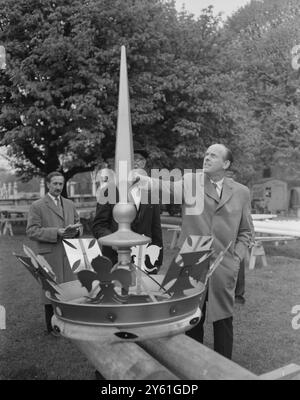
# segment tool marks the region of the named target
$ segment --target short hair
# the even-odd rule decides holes
[[[233,161],[233,156],[232,152],[228,147],[224,145],[224,147],[226,151],[225,157],[224,161],[228,161],[226,160],[230,161],[230,165],[232,165]]]
[[[50,173],[46,176],[46,182],[49,183],[50,183],[52,178],[56,176],[60,176],[64,178],[63,174],[61,172],[57,171],[54,171]]]
[[[146,161],[146,157],[142,154],[139,152],[134,152],[134,160],[141,160]]]

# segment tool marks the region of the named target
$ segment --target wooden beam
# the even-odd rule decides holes
[[[185,335],[181,334],[168,338],[164,338],[152,340],[147,340],[139,343],[140,346],[171,371],[182,379],[197,380],[258,380],[258,377],[254,374],[233,362]]]
[[[73,341],[92,364],[107,380],[178,380],[179,378],[156,360],[155,360],[135,343],[133,342],[121,342],[110,344],[92,341],[74,340]]]
[[[292,363],[280,368],[270,372],[260,375],[259,378],[261,380],[290,380],[295,378],[300,379],[300,366]]]

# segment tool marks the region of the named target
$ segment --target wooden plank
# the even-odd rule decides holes
[[[258,241],[282,241],[293,240],[297,240],[297,238],[296,237],[288,236],[256,236],[255,240]]]
[[[250,214],[252,215],[252,219],[255,220],[265,220],[277,218],[277,214]]]
[[[267,261],[263,245],[259,242],[255,242],[251,249],[249,263],[249,270],[253,270],[255,267],[257,257],[260,256],[262,259],[262,263],[265,268],[267,265]]]
[[[171,239],[170,249],[174,249],[175,248],[180,235],[181,230],[181,226],[172,224],[168,224],[164,223],[160,225],[163,229],[167,229],[171,231],[173,231],[172,240]]]
[[[279,380],[277,379],[284,380],[288,380],[293,379],[295,378],[300,379],[300,366],[292,363],[280,368],[270,372],[260,375],[259,378],[261,380]]]
[[[170,245],[170,249],[174,249],[176,247],[180,234],[180,230],[178,231],[179,230],[174,230],[171,243]]]
[[[0,222],[9,222],[7,223],[14,222],[23,222],[27,221],[27,218],[19,217],[21,218],[4,218],[0,219]]]
[[[283,221],[279,220],[272,220],[268,221],[253,221],[255,233],[263,233],[284,236],[293,236],[299,238],[300,236],[300,229],[299,222],[294,220]]]
[[[177,230],[181,230],[181,227],[179,225],[169,224],[164,223],[160,225],[162,226],[161,227],[164,229]]]
[[[2,233],[3,233],[4,236],[8,231],[12,237],[13,236],[14,236],[12,228],[12,225],[10,221],[5,221],[4,224]]]
[[[185,335],[181,334],[168,338],[164,338],[139,342],[140,346],[176,375],[182,379],[197,380],[256,380],[259,378],[254,374],[233,362]]]
[[[289,380],[300,380],[300,373],[298,373],[294,375],[289,378]]]

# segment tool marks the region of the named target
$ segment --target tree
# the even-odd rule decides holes
[[[101,122],[105,125],[99,111],[95,105],[97,98],[92,94],[100,80],[84,67],[86,62],[82,49],[84,45],[83,40],[77,45],[75,26],[83,2],[75,1],[43,1],[35,0],[21,1],[1,1],[1,28],[0,41],[5,44],[7,51],[7,70],[1,74],[1,144],[9,145],[10,151],[16,158],[15,165],[21,173],[29,178],[36,173],[43,175],[57,169],[62,169],[67,179],[77,172],[91,169],[94,161],[93,148],[101,139],[101,133],[96,132]],[[85,138],[87,146],[82,142]],[[94,142],[90,147],[89,141]]]
[[[299,71],[295,71],[292,67],[291,51],[295,45],[300,44],[300,3],[295,0],[266,0],[262,1],[253,1],[248,5],[241,9],[229,19],[225,29],[228,42],[235,61],[233,66],[234,70],[238,72],[239,80],[245,84],[247,96],[247,103],[253,114],[253,121],[257,121],[257,126],[260,132],[260,137],[257,144],[258,151],[255,158],[257,165],[263,168],[269,168],[276,165],[280,162],[282,166],[289,166],[296,171],[298,163],[298,156],[300,148],[299,79]]]
[[[92,170],[99,161],[112,157],[114,152],[120,53],[120,44],[126,44],[130,86],[132,121],[134,138],[150,150],[152,162],[157,166],[171,167],[181,163],[185,166],[191,160],[190,166],[199,165],[206,147],[214,141],[223,141],[236,144],[242,116],[235,111],[236,104],[243,103],[237,92],[233,90],[235,78],[231,72],[223,71],[218,59],[222,44],[220,40],[219,17],[214,17],[211,8],[206,9],[197,20],[185,12],[177,13],[172,1],[152,0],[92,0],[88,1],[52,0],[0,0],[1,10],[1,24],[0,41],[5,44],[7,51],[7,71],[1,73],[0,84],[1,101],[0,134],[1,144],[9,145],[11,153],[17,157],[16,166],[23,175],[29,177],[35,174],[44,175],[55,169],[61,169],[67,179],[79,172]]]
[[[150,151],[152,165],[156,167],[200,167],[205,149],[213,142],[222,142],[228,145],[236,155],[235,171],[243,182],[247,182],[253,174],[254,154],[259,131],[253,109],[249,111],[244,53],[236,60],[234,35],[229,36],[230,29],[220,28],[220,16],[214,17],[211,7],[204,10],[197,20],[185,12],[177,13],[173,1],[153,0],[52,0],[0,0],[0,41],[7,48],[7,70],[0,73],[0,144],[9,145],[11,154],[15,156],[15,165],[22,176],[44,175],[53,170],[62,170],[67,180],[79,172],[90,171],[100,162],[114,156],[119,74],[120,46],[126,44],[131,104],[131,110],[134,139]],[[250,167],[245,167],[245,147],[249,150],[247,158]],[[240,58],[244,69],[238,71]]]
[[[177,40],[182,22],[178,21],[173,2],[134,0],[93,0],[87,1],[53,0],[0,0],[1,20],[0,42],[5,45],[7,52],[7,68],[0,76],[1,109],[0,126],[0,143],[9,147],[16,160],[15,165],[20,174],[29,178],[35,174],[45,175],[53,170],[61,170],[67,179],[79,172],[92,170],[99,161],[112,156],[114,151],[119,71],[120,45],[124,43],[127,47],[131,95],[132,122],[135,137],[151,150],[153,158],[160,158],[166,161],[177,144],[184,125],[195,130],[192,119],[194,112],[186,100],[192,101],[198,91],[190,87],[198,72],[194,61],[187,52],[182,54],[183,47]]]

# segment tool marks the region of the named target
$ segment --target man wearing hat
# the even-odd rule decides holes
[[[153,204],[149,201],[147,203],[141,200],[149,197],[147,190],[140,188],[139,182],[133,182],[129,188],[128,201],[133,202],[136,208],[136,216],[131,225],[131,230],[139,234],[143,234],[151,238],[151,244],[158,246],[161,248],[159,256],[153,267],[147,258],[145,262],[146,266],[145,268],[146,272],[153,274],[157,273],[162,264],[163,252],[162,230],[160,216],[160,208],[159,204]],[[95,216],[92,228],[92,232],[97,239],[117,231],[118,225],[113,217],[113,208],[115,204],[109,201],[104,204],[97,203],[96,215]],[[146,165],[146,158],[148,155],[146,151],[142,149],[137,149],[134,153],[134,170],[144,170]],[[107,257],[115,264],[118,260],[117,252],[113,248],[106,246],[102,246],[102,254]],[[108,185],[115,185],[115,182],[110,182]],[[102,190],[109,190],[108,187]]]

